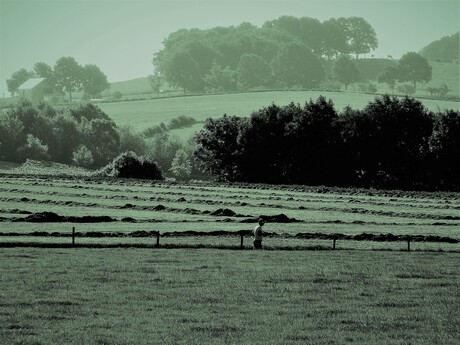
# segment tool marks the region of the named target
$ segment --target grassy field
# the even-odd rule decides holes
[[[173,118],[183,115],[194,117],[198,121],[203,121],[208,117],[220,117],[224,114],[230,115],[249,116],[252,112],[269,105],[273,102],[281,106],[293,102],[303,104],[311,99],[315,100],[321,95],[333,100],[336,110],[341,111],[346,105],[360,110],[376,97],[373,95],[356,93],[308,91],[293,91],[287,92],[278,91],[262,92],[196,96],[165,98],[125,102],[103,103],[97,105],[119,125],[132,125],[137,131],[162,123],[167,123]],[[459,103],[450,101],[422,99],[423,104],[429,109],[435,111],[446,109],[460,109]],[[197,124],[192,129],[185,132],[179,132],[181,136],[188,135],[200,128],[203,124]]]
[[[322,252],[181,250],[106,249],[102,250],[80,249],[0,249],[1,294],[0,343],[5,344],[343,344],[456,344],[460,336],[459,283],[458,253],[415,253],[336,251]]]
[[[336,250],[331,250],[332,241],[320,237],[333,234],[355,235],[364,234],[382,235],[443,236],[460,241],[460,193],[422,193],[295,186],[280,186],[206,183],[200,182],[186,184],[116,179],[94,179],[86,176],[64,177],[11,174],[13,170],[6,170],[0,178],[0,344],[372,344],[456,344],[460,334],[459,294],[460,270],[460,243],[412,242],[412,252],[406,252],[406,243],[402,241],[377,242],[339,239]],[[265,225],[264,251],[251,251],[252,235],[245,235],[242,251],[238,231],[252,231],[256,218],[262,215],[271,217],[283,214],[290,220],[286,223],[274,220]],[[25,222],[26,218],[45,211],[68,217],[109,216],[111,222]],[[132,234],[142,232],[161,231],[160,248],[154,248],[155,236],[141,237]],[[223,236],[190,235],[192,231],[210,232],[227,231]],[[77,229],[76,248],[69,248],[71,227]],[[41,244],[60,248],[39,248]],[[18,243],[36,246],[21,248]],[[83,237],[91,233],[100,235],[93,237]],[[303,239],[300,235],[313,235]]]

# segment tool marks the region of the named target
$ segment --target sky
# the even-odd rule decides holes
[[[196,28],[205,29],[217,26],[235,26],[247,21],[259,27],[266,21],[285,15],[316,18],[322,21],[332,18],[356,16],[365,18],[375,29],[380,46],[368,55],[399,58],[408,51],[417,51],[433,41],[460,31],[460,0],[149,0],[0,0],[0,96],[9,97],[5,81],[16,71],[22,68],[32,70],[35,62],[44,62],[53,67],[58,58],[72,55],[80,65],[95,64],[107,75],[109,82],[113,82],[148,76],[153,72],[152,60],[153,54],[161,49],[163,40],[171,33],[183,28]]]

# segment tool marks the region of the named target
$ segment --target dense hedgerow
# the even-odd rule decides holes
[[[281,107],[274,104],[253,113],[249,119],[233,116],[207,120],[203,128],[194,138],[197,145],[195,156],[202,168],[220,180],[269,183],[368,187],[392,189],[429,189],[460,190],[460,113],[453,110],[435,113],[428,111],[420,102],[408,97],[398,98],[386,95],[377,98],[361,110],[347,108],[339,114],[335,110],[332,101],[321,97],[315,102],[311,100],[303,106],[294,103]]]

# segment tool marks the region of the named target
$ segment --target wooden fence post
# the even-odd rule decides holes
[[[407,237],[407,251],[410,252],[411,251],[410,244],[411,238],[409,237]]]
[[[75,246],[75,227],[72,227],[72,246]]]
[[[337,249],[336,248],[336,237],[334,237],[333,240],[333,250]]]
[[[240,248],[243,248],[244,236],[243,234],[240,234],[241,238],[240,240],[241,240],[240,244]]]
[[[160,245],[160,231],[157,231],[156,236],[156,247],[159,247]]]

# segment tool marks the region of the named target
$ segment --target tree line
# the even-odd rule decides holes
[[[22,84],[31,78],[45,78],[54,86],[69,93],[69,99],[72,103],[72,93],[78,91],[83,91],[85,98],[93,98],[99,95],[101,92],[110,87],[106,75],[101,71],[99,67],[93,64],[89,64],[82,66],[72,57],[62,57],[58,59],[53,67],[43,62],[37,62],[34,66],[32,71],[23,68],[13,73],[10,79],[6,80],[8,91],[14,96]]]
[[[408,97],[401,99],[385,95],[376,99],[360,110],[347,107],[341,112],[336,111],[332,101],[321,97],[302,106],[292,103],[286,106],[271,105],[252,113],[250,117],[225,116],[215,119],[209,118],[194,138],[197,145],[195,155],[202,169],[220,180],[265,183],[366,187],[396,189],[460,190],[460,112],[451,110],[433,113],[429,111],[418,101]]]
[[[193,164],[193,152],[194,146],[192,142],[184,142],[169,133],[169,129],[185,126],[194,120],[184,116],[172,119],[169,124],[147,129],[141,133],[136,132],[129,126],[118,127],[113,120],[98,107],[90,103],[77,104],[70,106],[57,108],[45,103],[34,104],[26,100],[21,100],[18,104],[0,115],[0,160],[20,163],[29,159],[62,163],[93,169],[97,169],[110,165],[113,160],[122,153],[129,152],[133,153],[122,156],[122,161],[131,160],[133,156],[139,156],[142,160],[155,162],[162,173],[168,173],[179,179],[186,179],[197,172]],[[105,169],[118,170],[111,166]]]
[[[378,47],[378,41],[374,28],[362,17],[334,18],[321,22],[317,19],[306,17],[298,18],[290,16],[284,16],[277,19],[265,22],[260,28],[248,23],[243,23],[236,27],[217,27],[205,30],[195,29],[182,29],[170,34],[164,41],[164,48],[155,54],[153,60],[155,74],[151,79],[152,84],[157,88],[159,76],[169,83],[186,91],[197,92],[218,89],[224,91],[262,87],[288,87],[299,86],[305,88],[317,87],[325,77],[322,59],[330,59],[343,55],[354,54],[357,59],[360,54],[365,54]]]

